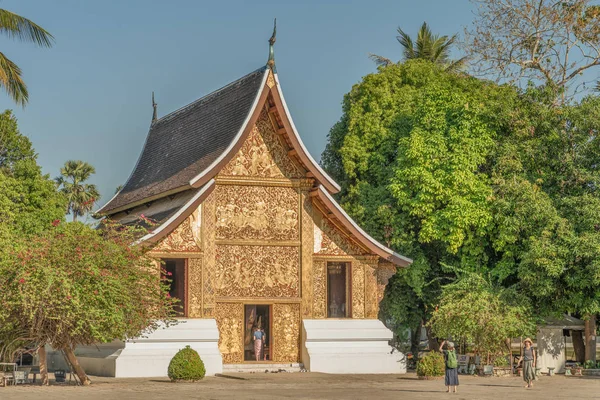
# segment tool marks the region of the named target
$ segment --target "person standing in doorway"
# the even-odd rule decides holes
[[[264,331],[261,329],[255,326],[253,335],[254,343],[254,349],[256,360],[256,361],[260,361],[262,352],[264,335]]]
[[[458,363],[457,356],[455,350],[454,343],[444,340],[440,345],[439,351],[444,353],[445,367],[445,384],[447,387],[447,393],[453,392],[457,394],[457,388],[459,384],[458,375]],[[448,343],[447,344],[447,350],[443,350],[444,344]]]
[[[524,381],[527,383],[526,388],[530,388],[533,387],[533,380],[535,380],[536,355],[533,346],[532,340],[528,337],[524,342],[523,355],[520,357],[519,362],[523,361],[523,367],[522,372]]]

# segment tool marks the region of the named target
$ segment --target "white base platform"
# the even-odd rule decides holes
[[[306,369],[311,372],[349,374],[358,373],[362,374],[393,373],[406,373],[406,367],[404,355],[396,351],[387,343],[392,339],[392,333],[380,320],[363,320],[359,319],[337,320],[305,320],[303,322],[302,353],[302,360]]]
[[[79,362],[88,374],[92,375],[114,377],[166,377],[169,363],[173,356],[181,349],[188,345],[198,352],[205,365],[207,377],[223,371],[222,357],[218,348],[219,334],[215,319],[186,319],[171,327],[158,329],[145,337],[124,342],[116,341],[111,343],[77,347],[76,354]],[[49,357],[49,368],[64,368],[64,361],[62,355],[57,352],[50,352]]]
[[[301,372],[303,365],[299,363],[246,363],[242,364],[225,364],[223,367],[223,374],[232,373],[265,373],[265,371],[270,372]]]

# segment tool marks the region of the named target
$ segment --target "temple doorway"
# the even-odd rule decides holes
[[[245,322],[244,331],[244,361],[253,362],[261,362],[270,361],[272,353],[271,348],[271,305],[251,305],[245,304],[245,314],[244,318]],[[262,336],[261,342],[255,341],[255,337]],[[255,335],[256,330],[262,332]]]

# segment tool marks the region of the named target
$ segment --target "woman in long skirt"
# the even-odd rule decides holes
[[[458,375],[458,369],[457,358],[453,342],[448,342],[444,340],[441,344],[439,350],[444,353],[445,367],[445,386],[447,386],[447,392],[450,393],[452,388],[454,393],[457,393],[457,388],[459,384]],[[448,350],[443,350],[443,346],[447,343]]]
[[[532,340],[528,337],[524,342],[523,355],[519,358],[519,363],[522,359],[523,363],[523,368],[522,372],[524,381],[527,383],[526,388],[530,388],[533,387],[533,382],[535,379],[536,355],[533,346]]]
[[[256,361],[260,361],[261,359],[262,351],[263,347],[264,333],[259,327],[255,327],[254,334],[253,332],[254,345],[254,349],[256,360]]]

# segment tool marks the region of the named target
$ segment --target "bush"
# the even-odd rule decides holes
[[[496,356],[494,360],[493,365],[496,367],[508,367],[510,366],[510,362],[508,358],[505,356]]]
[[[168,369],[168,377],[173,381],[197,381],[202,379],[206,373],[204,364],[199,355],[199,354],[188,345],[183,349],[177,352],[170,362]]]
[[[417,363],[417,375],[425,377],[436,377],[445,375],[445,363],[443,355],[441,353],[432,351],[423,356]]]

